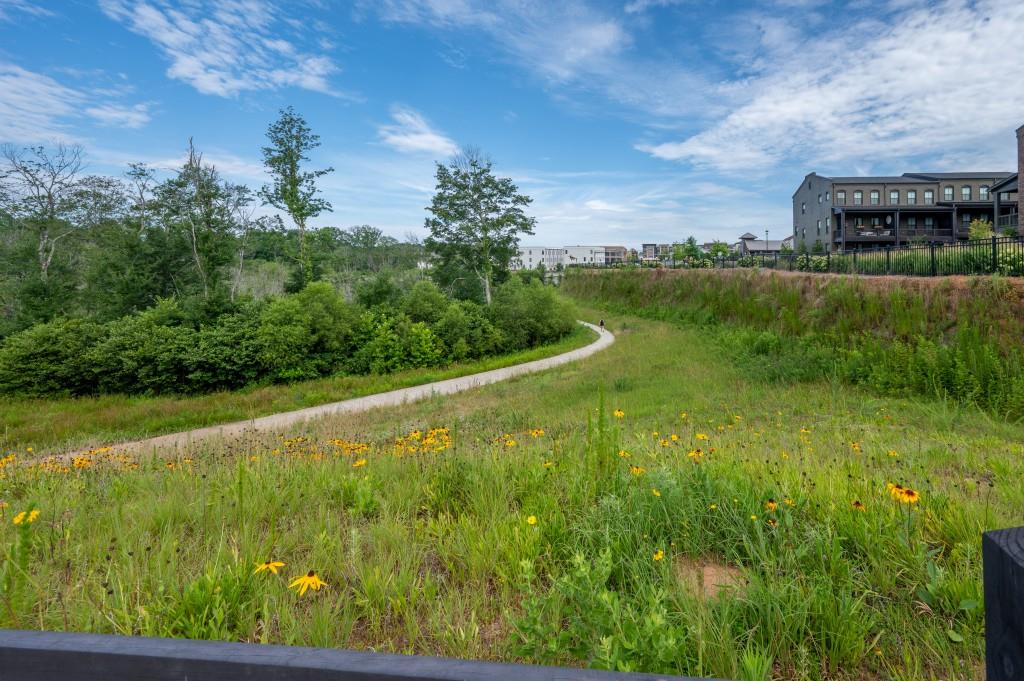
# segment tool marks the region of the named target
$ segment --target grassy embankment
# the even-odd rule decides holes
[[[4,554],[0,625],[287,643],[631,669],[744,679],[982,678],[983,634],[979,532],[1020,522],[1024,514],[1024,428],[951,403],[883,398],[833,382],[771,383],[724,360],[715,336],[698,327],[613,315],[604,307],[587,313],[609,319],[618,342],[585,361],[467,393],[365,414],[326,419],[298,431],[233,443],[209,442],[167,460],[135,460],[106,451],[68,465],[6,466],[0,496],[7,505],[0,526]],[[327,585],[299,597],[287,584],[313,570]],[[14,514],[35,507],[41,512],[33,523],[11,524]],[[264,561],[280,561],[279,575],[253,570]],[[920,496],[894,494],[889,483],[912,489]]]
[[[339,376],[287,384],[275,384],[234,391],[192,396],[127,396],[123,395],[54,399],[23,399],[0,397],[0,451],[22,451],[30,447],[37,452],[55,448],[84,448],[258,417],[471,374],[553,356],[587,344],[596,338],[596,333],[580,326],[559,342],[511,354],[437,368],[408,370],[386,375]]]
[[[820,380],[823,376],[867,387],[882,395],[922,395],[976,405],[1002,418],[1024,419],[1024,299],[1024,281],[997,277],[955,277],[934,279],[857,277],[748,270],[712,271],[642,271],[586,272],[567,277],[564,288],[581,299],[647,317],[700,326],[713,333],[723,349],[723,358],[759,375],[782,380]]]

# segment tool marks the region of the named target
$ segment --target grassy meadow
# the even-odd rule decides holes
[[[979,679],[984,677],[980,531],[1021,523],[1024,518],[1024,427],[952,401],[886,398],[836,381],[772,382],[730,363],[711,332],[694,322],[675,324],[589,309],[583,318],[605,317],[618,342],[583,362],[407,407],[327,419],[290,431],[136,458],[102,447],[84,457],[27,462],[24,450],[12,451],[0,468],[0,626],[311,645],[743,679]],[[135,431],[131,420],[93,426],[85,414],[49,436],[20,435],[12,440],[52,445]]]
[[[563,353],[592,342],[597,335],[581,325],[563,339],[537,348],[436,368],[409,369],[389,374],[347,375],[191,396],[145,396],[111,395],[43,399],[0,396],[0,450],[43,452],[56,449],[80,449],[207,426],[249,419],[457,377],[544,358]]]

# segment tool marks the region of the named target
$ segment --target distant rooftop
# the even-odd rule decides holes
[[[904,175],[905,176],[854,176],[828,177],[835,183],[852,183],[863,184],[886,183],[890,184],[903,183],[920,183],[923,178]]]
[[[835,183],[846,184],[876,184],[880,183],[891,184],[908,184],[919,183],[923,181],[937,181],[962,179],[966,180],[979,179],[1001,179],[1010,176],[1011,172],[994,172],[959,172],[921,173],[905,173],[899,176],[837,176],[823,177]]]
[[[992,172],[963,172],[955,173],[951,172],[929,173],[905,173],[904,176],[942,180],[949,179],[988,179],[1003,178],[1013,174],[1009,172],[1001,172],[996,171]]]

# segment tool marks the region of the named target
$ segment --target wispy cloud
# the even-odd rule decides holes
[[[87,115],[104,125],[135,129],[143,127],[150,120],[148,104],[138,104],[131,106],[124,106],[113,104],[103,104],[101,105],[88,107],[84,110]]]
[[[20,14],[22,15],[40,17],[53,16],[52,11],[35,3],[24,0],[0,0],[0,21],[13,21],[16,15]]]
[[[442,133],[434,129],[420,113],[407,107],[395,106],[391,112],[393,123],[379,126],[378,131],[381,142],[403,153],[421,153],[444,157],[450,156],[458,152],[458,145],[451,139]]]
[[[245,91],[293,87],[335,95],[343,94],[331,85],[330,79],[340,69],[328,55],[300,50],[293,42],[280,36],[285,29],[296,30],[294,22],[275,5],[263,0],[223,0],[216,2],[165,3],[160,0],[100,0],[100,5],[106,15],[153,42],[170,62],[167,74],[170,78],[187,83],[203,94],[231,97]]]
[[[81,135],[73,129],[73,123],[84,118],[93,120],[101,124],[135,128],[145,125],[149,121],[148,106],[144,104],[128,105],[101,99],[93,90],[68,86],[47,75],[28,70],[14,64],[0,63],[0,132],[0,142],[35,143],[56,140],[76,141]]]
[[[862,20],[835,31],[798,41],[791,49],[762,63],[758,75],[728,84],[749,93],[747,100],[705,129],[682,140],[639,144],[638,148],[657,157],[727,172],[763,171],[789,161],[834,166],[859,162],[875,168],[939,153],[978,160],[979,145],[988,164],[1007,165],[1012,155],[1008,140],[1024,112],[1024,82],[1006,72],[1015,55],[1024,54],[1024,5],[983,0],[972,3],[950,0],[940,4],[895,12],[887,21]],[[776,26],[790,43],[794,35]]]

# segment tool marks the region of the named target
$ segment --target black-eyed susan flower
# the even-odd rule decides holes
[[[527,524],[532,526],[536,525],[538,521],[535,515],[531,515],[526,518],[526,520]]]
[[[865,512],[866,510],[865,504],[859,500],[852,500],[851,507],[855,510],[861,512]]]
[[[638,466],[631,466],[630,471],[632,475],[637,476],[643,475],[646,471],[646,469],[642,467]]]
[[[630,453],[624,450],[620,450],[617,455],[621,458],[628,458],[631,456]]]
[[[293,588],[297,590],[300,597],[304,595],[308,590],[319,591],[322,587],[327,586],[326,582],[322,581],[316,573],[317,572],[311,570],[305,575],[300,576],[296,578],[290,583],[288,588]]]
[[[656,562],[663,560],[665,554],[662,549],[658,549],[652,556],[653,560]]]
[[[30,511],[21,511],[12,518],[13,525],[31,524],[40,516],[40,510],[32,510]]]
[[[910,488],[903,488],[898,498],[900,502],[908,504],[917,504],[920,500],[920,495],[917,491]]]
[[[257,574],[261,572],[267,571],[273,574],[278,574],[278,569],[286,565],[286,563],[279,561],[264,561],[256,564],[253,574]]]
[[[364,457],[360,459],[356,460],[352,465],[353,468],[358,468],[362,467],[366,465],[367,461]]]
[[[766,521],[768,525],[772,527],[776,527],[777,526],[777,522],[776,520],[772,518],[768,518]]]
[[[774,512],[777,510],[778,506],[777,502],[773,499],[769,498],[765,505],[766,510],[770,512]]]
[[[543,463],[543,467],[547,469],[554,467],[555,463],[552,461],[547,461]]]
[[[625,413],[623,410],[619,409],[615,409],[613,412],[613,416],[620,419],[625,417]]]
[[[708,440],[708,435],[704,433],[700,432],[698,432],[695,436],[697,440],[701,440],[704,441]]]

